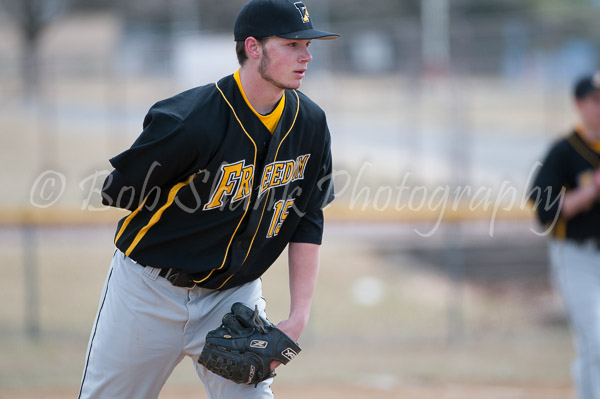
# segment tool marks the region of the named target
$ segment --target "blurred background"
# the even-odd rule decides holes
[[[296,398],[564,398],[573,397],[570,368],[573,349],[565,314],[547,273],[546,234],[527,205],[528,186],[551,142],[568,131],[576,121],[571,100],[573,80],[597,69],[600,39],[598,0],[315,0],[305,3],[317,28],[342,33],[342,40],[311,44],[314,59],[301,89],[325,109],[332,134],[337,201],[326,211],[326,229],[322,251],[322,268],[311,321],[303,339],[303,355],[279,373],[274,390],[279,397]],[[140,132],[145,113],[154,102],[195,86],[210,83],[237,70],[231,27],[244,0],[0,0],[0,260],[0,398],[64,398],[77,396],[89,333],[112,254],[115,223],[127,213],[100,206],[99,189],[110,168],[108,159],[130,146]],[[264,277],[270,320],[285,319],[289,306],[285,255]],[[176,369],[161,398],[205,397],[188,359]]]

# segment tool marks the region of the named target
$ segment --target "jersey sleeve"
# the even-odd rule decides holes
[[[562,197],[564,193],[566,182],[566,175],[565,171],[566,163],[562,161],[563,157],[562,154],[564,149],[559,145],[554,145],[549,152],[546,157],[534,180],[529,192],[529,200],[532,205],[541,224],[545,225],[554,221],[561,211]]]
[[[310,243],[320,245],[322,242],[322,238],[324,222],[323,210],[317,210],[305,214],[301,219],[295,231],[290,240],[290,242],[303,243]]]
[[[305,212],[311,212],[323,209],[335,199],[333,176],[332,157],[331,151],[329,130],[326,127],[326,137],[324,153],[316,182],[316,186],[313,190],[307,207]]]
[[[184,179],[194,172],[192,167],[197,156],[197,148],[186,133],[183,122],[166,112],[156,109],[151,109],[145,117],[142,133],[129,149],[109,160],[115,170],[105,181],[102,192],[103,202],[107,205],[128,209],[134,208],[148,195],[152,193],[155,187],[163,187],[174,184]]]

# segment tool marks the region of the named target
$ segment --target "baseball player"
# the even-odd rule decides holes
[[[581,123],[565,137],[557,141],[550,149],[532,187],[530,199],[534,202],[538,217],[542,224],[552,227],[552,236],[549,247],[552,274],[557,287],[561,294],[572,325],[577,351],[577,356],[572,367],[579,399],[600,399],[600,184],[600,71],[594,75],[584,77],[576,83],[574,91],[575,104]]]
[[[229,309],[237,309],[239,320],[254,320],[263,328],[266,318],[260,278],[288,245],[291,307],[288,319],[278,323],[277,328],[296,343],[306,325],[317,277],[323,222],[323,208],[333,200],[332,167],[329,132],[324,111],[298,90],[312,58],[308,48],[312,39],[337,39],[339,35],[314,29],[306,4],[292,0],[252,0],[243,7],[235,21],[234,36],[240,67],[237,72],[211,84],[195,88],[154,104],[145,116],[142,133],[129,149],[109,160],[115,170],[106,178],[102,193],[104,204],[132,211],[118,223],[114,242],[116,247],[89,341],[79,398],[110,399],[155,399],[174,368],[186,356],[192,359],[209,399],[272,398],[271,377],[253,385],[238,384],[209,371],[198,362],[208,332],[218,327]],[[246,308],[256,312],[253,316],[243,312]],[[272,361],[271,370],[280,363]],[[231,307],[240,302],[244,307]]]

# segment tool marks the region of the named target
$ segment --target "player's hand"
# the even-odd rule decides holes
[[[290,319],[281,322],[276,326],[292,339],[296,342],[298,342],[300,336],[305,326],[303,323]],[[270,365],[271,371],[275,370],[281,363],[277,361],[272,361]]]
[[[593,182],[596,189],[597,193],[600,193],[600,169],[597,169],[594,173],[594,178]]]

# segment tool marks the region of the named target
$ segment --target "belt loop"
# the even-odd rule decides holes
[[[150,266],[145,266],[142,273],[152,280],[156,280],[161,270],[162,269],[152,267]]]
[[[167,268],[169,269],[163,269],[166,270],[166,271],[162,277],[166,278],[164,279],[169,279],[169,278],[172,274],[174,271],[174,269],[172,268]]]
[[[196,287],[196,283],[195,283],[190,275],[182,271],[172,268],[168,269],[162,269],[160,275],[169,281],[175,286],[181,288],[192,289]]]

